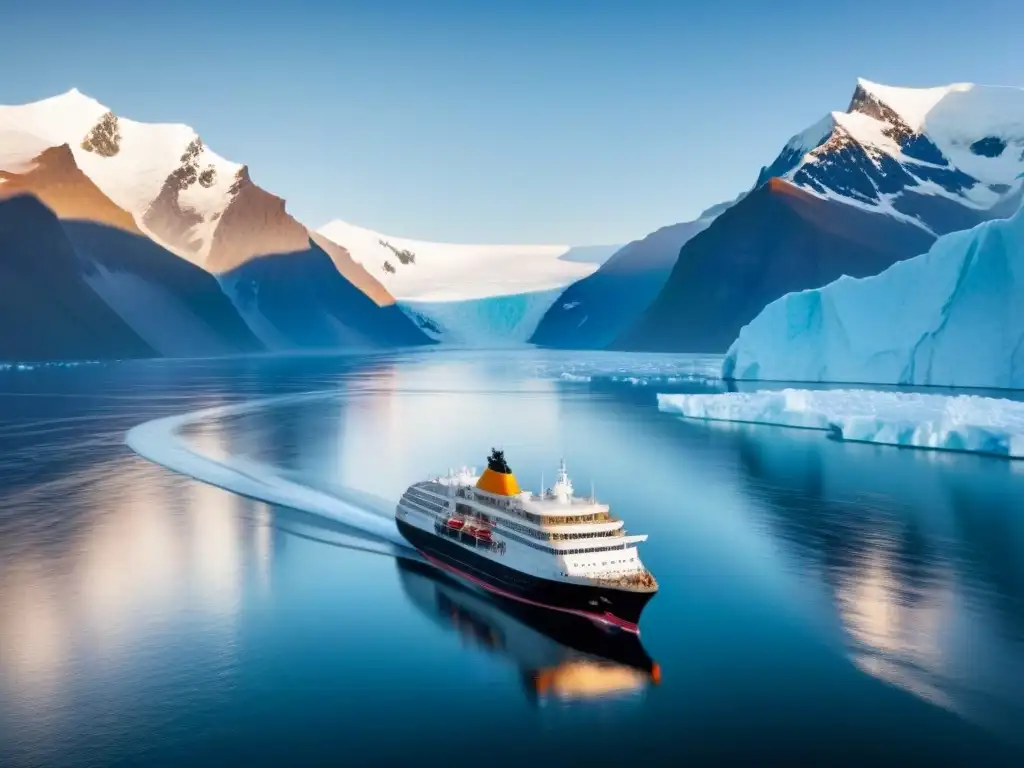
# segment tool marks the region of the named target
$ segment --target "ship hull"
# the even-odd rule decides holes
[[[448,537],[438,535],[412,525],[401,519],[396,519],[398,527],[403,536],[435,566],[475,586],[486,590],[500,597],[539,607],[575,614],[600,623],[634,633],[639,633],[638,622],[646,603],[654,596],[655,591],[637,591],[564,582],[541,578],[509,567],[476,553]]]

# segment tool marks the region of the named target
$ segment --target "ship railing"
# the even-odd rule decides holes
[[[574,525],[587,525],[623,522],[622,518],[612,515],[608,515],[589,519],[584,515],[579,516],[541,516],[541,524],[550,527],[554,527]]]
[[[644,570],[632,573],[612,576],[592,576],[587,578],[592,582],[607,585],[633,587],[656,588],[658,583],[654,576],[645,569]]]

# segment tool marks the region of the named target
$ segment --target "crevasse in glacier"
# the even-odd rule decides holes
[[[989,221],[971,229],[939,238],[927,253],[896,264],[877,276],[862,279],[842,278],[822,288],[789,294],[768,305],[739,335],[730,348],[722,367],[724,379],[934,385],[1005,388],[1024,388],[1024,206],[1010,219]]]

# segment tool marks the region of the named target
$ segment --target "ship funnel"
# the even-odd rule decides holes
[[[486,492],[503,496],[515,496],[521,492],[517,482],[509,466],[504,457],[504,452],[493,448],[490,457],[489,455],[487,466],[477,483],[477,488]]]

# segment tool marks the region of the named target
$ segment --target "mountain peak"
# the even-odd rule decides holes
[[[849,111],[858,110],[866,100],[871,100],[889,108],[913,131],[921,131],[928,115],[951,93],[969,91],[977,87],[970,83],[960,83],[931,87],[899,87],[880,84],[859,77]]]
[[[30,194],[36,197],[62,219],[87,220],[118,228],[136,234],[141,234],[131,214],[118,206],[79,168],[70,145],[65,143],[57,146],[48,147],[35,157],[31,163],[17,171],[0,170],[0,200],[19,194]]]
[[[101,110],[105,112],[109,110],[107,107],[94,98],[82,92],[77,87],[73,87],[68,90],[55,96],[43,99],[35,102],[31,102],[25,106],[49,102],[62,105],[65,109],[77,107],[89,109],[90,111]]]

